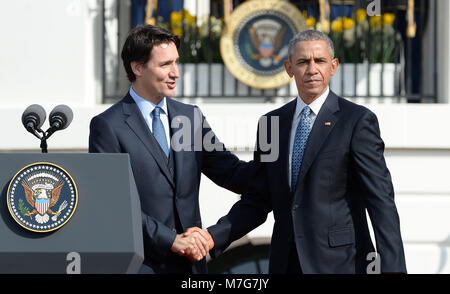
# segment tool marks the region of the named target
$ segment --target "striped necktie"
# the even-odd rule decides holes
[[[291,177],[291,191],[295,191],[303,157],[306,146],[311,128],[311,120],[309,116],[311,111],[308,105],[302,111],[301,117],[296,130],[292,152]]]
[[[152,112],[153,114],[152,124],[153,134],[155,138],[166,155],[168,158],[169,154],[169,148],[164,127],[160,118],[160,114],[162,109],[160,107],[156,106]]]

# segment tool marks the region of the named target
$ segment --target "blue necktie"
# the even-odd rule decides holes
[[[164,127],[160,118],[161,108],[157,106],[156,106],[152,112],[153,114],[152,124],[153,134],[162,149],[168,158],[169,154],[169,147],[167,143],[166,135]]]
[[[309,116],[311,110],[307,105],[303,110],[296,130],[292,152],[291,177],[291,191],[295,191],[296,186],[304,153],[308,139],[311,127],[311,120]]]

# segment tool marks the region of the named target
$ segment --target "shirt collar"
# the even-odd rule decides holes
[[[155,107],[158,106],[162,109],[162,113],[168,115],[167,103],[166,102],[166,97],[163,98],[158,104],[154,104],[154,103],[143,98],[137,94],[134,90],[132,86],[131,86],[129,91],[131,96],[134,100],[138,106],[141,112],[144,117],[147,117],[147,115],[151,114]]]
[[[300,96],[297,96],[297,104],[296,108],[295,117],[299,116],[301,113],[304,107],[309,106],[312,112],[317,116],[329,93],[329,87],[327,87],[326,91],[320,96],[311,103],[308,105],[302,100]]]

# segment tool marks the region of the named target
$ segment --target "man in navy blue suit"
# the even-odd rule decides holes
[[[271,243],[269,273],[366,273],[376,253],[370,237],[366,215],[366,209],[373,225],[380,267],[374,271],[407,273],[398,215],[394,200],[394,193],[390,174],[386,166],[384,156],[384,144],[381,138],[377,118],[370,110],[339,97],[328,88],[330,78],[338,69],[338,61],[334,56],[334,46],[328,35],[309,29],[298,34],[289,43],[289,58],[285,63],[286,72],[295,79],[298,91],[298,97],[284,106],[265,115],[268,125],[265,129],[271,130],[271,123],[278,120],[279,126],[279,156],[274,160],[267,160],[266,153],[258,143],[254,156],[255,172],[248,191],[215,226],[207,228],[213,238],[215,247],[210,253],[216,257],[233,241],[241,237],[264,222],[269,212],[273,211],[275,221]],[[271,142],[271,132],[265,133],[259,128],[258,137],[265,136],[264,142]]]
[[[183,234],[189,227],[202,227],[199,209],[199,189],[202,172],[215,183],[236,193],[242,193],[247,185],[249,165],[226,150],[223,145],[215,136],[198,107],[178,102],[170,98],[175,95],[176,80],[179,76],[178,67],[178,49],[180,42],[177,36],[165,29],[148,25],[140,25],[131,31],[123,47],[122,54],[123,63],[132,86],[125,97],[102,113],[93,118],[90,125],[89,152],[120,153],[128,153],[141,202],[145,259],[142,271],[150,273],[206,273],[206,264],[205,257],[212,241],[208,234]]]

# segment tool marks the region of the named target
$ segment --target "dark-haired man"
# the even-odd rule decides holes
[[[125,97],[105,111],[92,119],[90,127],[89,152],[129,153],[134,176],[141,202],[144,239],[144,270],[150,273],[206,273],[205,257],[213,241],[207,233],[199,233],[186,236],[182,233],[191,227],[201,227],[198,197],[201,173],[203,173],[218,185],[237,193],[242,193],[246,187],[248,165],[226,150],[216,138],[199,109],[195,106],[181,103],[169,98],[175,96],[176,80],[179,76],[178,67],[178,57],[179,38],[170,31],[152,25],[140,25],[131,31],[123,47],[122,56],[124,66],[132,86]],[[212,144],[213,148],[204,149],[203,142]]]

